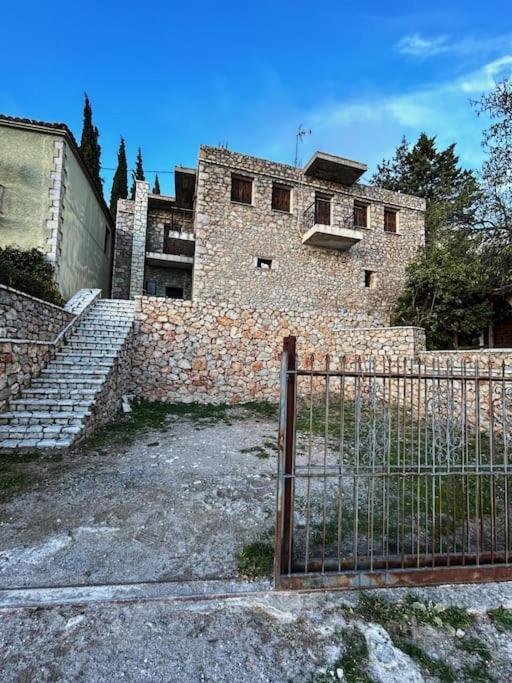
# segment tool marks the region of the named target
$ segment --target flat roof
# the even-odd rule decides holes
[[[304,174],[321,179],[346,185],[351,185],[355,183],[368,168],[366,164],[323,152],[317,151],[306,164],[303,169]]]

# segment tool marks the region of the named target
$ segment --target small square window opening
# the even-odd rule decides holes
[[[258,269],[266,270],[270,270],[272,267],[272,259],[267,259],[258,257],[256,265]]]
[[[157,288],[156,281],[151,280],[147,280],[145,283],[145,293],[149,296],[155,296],[157,292]]]
[[[182,287],[175,287],[167,286],[165,289],[165,296],[168,298],[179,299],[183,299],[184,297],[184,291]]]

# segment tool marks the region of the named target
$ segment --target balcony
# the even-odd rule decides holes
[[[354,225],[352,220],[343,224],[332,225],[331,199],[317,197],[315,201],[304,213],[304,227],[307,229],[302,238],[302,243],[306,245],[318,248],[335,249],[341,251],[346,251],[363,239],[363,232]]]

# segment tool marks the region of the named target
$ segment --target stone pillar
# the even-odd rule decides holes
[[[116,223],[112,285],[112,298],[117,299],[130,299],[131,266],[134,216],[134,201],[127,199],[119,199],[117,204]]]
[[[134,210],[133,232],[131,266],[130,283],[130,298],[142,295],[143,291],[147,225],[148,205],[149,183],[137,180],[135,197]]]

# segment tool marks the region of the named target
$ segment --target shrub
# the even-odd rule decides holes
[[[57,305],[62,305],[64,301],[55,282],[53,266],[45,260],[45,255],[39,250],[35,248],[26,250],[13,246],[8,246],[0,249],[0,284],[8,286],[30,295]]]

